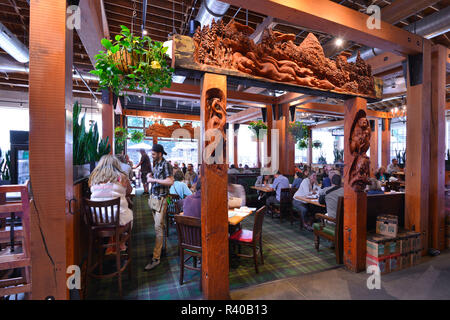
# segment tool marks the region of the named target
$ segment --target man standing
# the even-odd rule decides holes
[[[275,178],[271,187],[275,192],[275,196],[271,196],[267,198],[266,203],[267,207],[269,207],[274,204],[280,204],[281,190],[281,189],[285,188],[289,188],[289,179],[284,176],[279,173],[281,172],[277,172],[274,176]]]
[[[197,180],[197,175],[193,169],[193,164],[189,163],[187,167],[187,171],[184,178],[187,182],[189,189]]]
[[[149,194],[148,189],[148,187],[147,174],[151,172],[151,165],[149,157],[144,149],[140,149],[141,157],[141,159],[139,163],[135,166],[132,168],[134,169],[138,168],[140,165],[141,169],[140,171],[141,173],[141,179],[144,189],[144,193],[142,194]]]
[[[392,158],[392,163],[388,165],[387,169],[387,173],[390,174],[395,173],[401,171],[398,165],[398,160],[394,158],[393,160]]]
[[[155,226],[155,233],[156,235],[152,261],[146,265],[145,270],[150,270],[159,265],[161,252],[164,239],[165,217],[167,206],[166,196],[168,196],[170,187],[174,182],[172,166],[164,159],[163,155],[167,155],[162,145],[156,143],[152,148],[153,170],[152,177],[149,173],[148,182],[152,184],[151,190],[151,194],[149,198],[149,206],[154,218]]]

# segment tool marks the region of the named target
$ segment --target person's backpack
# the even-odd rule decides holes
[[[319,200],[320,205],[321,204],[326,204],[325,197],[325,196],[334,191],[339,189],[341,187],[339,186],[335,186],[331,188],[325,192],[325,194],[320,195],[318,200]]]

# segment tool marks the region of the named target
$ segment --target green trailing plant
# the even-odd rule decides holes
[[[318,164],[327,164],[326,158],[325,158],[323,154],[321,154],[318,160]]]
[[[304,149],[308,147],[308,143],[309,133],[308,127],[304,123],[297,121],[290,123],[289,128],[289,132],[293,137],[298,146],[299,149]]]
[[[322,145],[321,141],[317,140],[314,140],[312,143],[312,147],[316,149],[318,149],[322,147]]]
[[[11,178],[10,170],[11,168],[11,157],[10,159],[11,154],[9,150],[5,153],[5,158],[2,158],[2,153],[0,148],[0,168],[1,180],[5,181],[9,181]]]
[[[174,69],[169,67],[168,58],[166,52],[168,48],[163,46],[163,42],[153,41],[149,36],[134,36],[126,26],[121,25],[121,33],[116,35],[114,41],[102,38],[101,43],[106,50],[100,52],[95,57],[96,60],[95,67],[91,72],[99,77],[99,89],[111,89],[118,95],[125,89],[129,90],[140,89],[144,94],[149,95],[158,92],[165,87],[170,87]]]
[[[333,152],[334,156],[334,163],[344,162],[343,161],[344,150],[340,150],[336,148],[335,148]]]
[[[125,143],[128,137],[128,130],[125,128],[120,127],[116,127],[115,130],[115,153],[117,154],[122,154],[125,148]]]
[[[405,166],[406,160],[406,151],[404,150],[398,150],[400,151],[395,150],[396,158],[398,162],[399,167],[403,168]]]
[[[145,136],[143,132],[135,130],[135,131],[132,132],[130,136],[130,140],[134,143],[139,143],[143,141]]]
[[[253,121],[249,123],[249,127],[253,132],[254,130],[257,139],[260,140],[262,139],[262,135],[259,134],[260,130],[267,130],[268,128],[266,124],[261,120],[257,120],[259,121]]]
[[[97,161],[104,155],[110,153],[111,148],[108,137],[99,141],[99,132],[97,123],[94,123],[87,131],[86,128],[85,114],[80,120],[81,108],[81,103],[75,102],[73,110],[73,165],[83,165],[88,163]]]
[[[306,139],[301,139],[297,144],[298,149],[307,149],[308,147],[308,143]]]

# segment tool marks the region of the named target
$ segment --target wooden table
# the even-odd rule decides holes
[[[255,212],[256,211],[252,211],[248,213],[247,213],[244,215],[237,215],[237,214],[232,217],[230,217],[228,218],[229,224],[233,226],[237,225],[241,222],[246,218]],[[230,213],[233,210],[229,210]]]
[[[274,192],[274,189],[270,187],[266,186],[251,186],[250,188],[263,192],[269,193],[270,192]]]
[[[312,199],[304,197],[298,196],[294,196],[294,199],[300,201],[308,203],[316,206],[323,207],[324,207],[325,209],[326,205],[320,204],[318,200],[319,199]]]

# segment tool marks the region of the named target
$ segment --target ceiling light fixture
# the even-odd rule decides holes
[[[27,47],[9,30],[0,22],[0,47],[3,49],[16,60],[22,63],[26,63],[29,62],[29,52]]]
[[[143,35],[147,35],[148,34],[147,30],[143,30]]]
[[[343,39],[339,38],[337,38],[335,42],[336,46],[341,47],[343,44]]]

